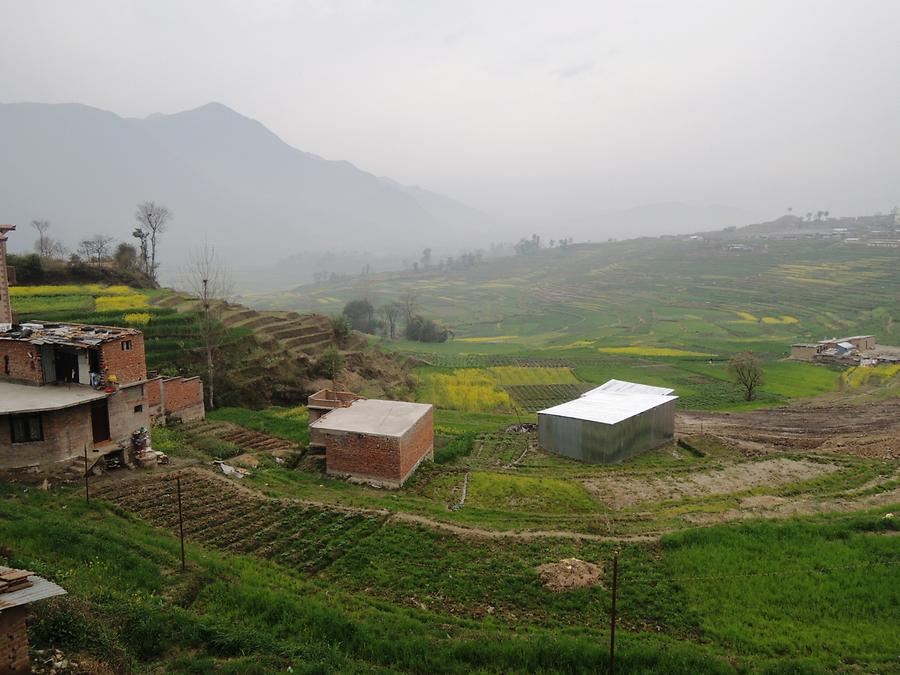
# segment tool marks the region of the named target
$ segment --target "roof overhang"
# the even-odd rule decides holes
[[[0,382],[0,415],[53,411],[68,408],[106,398],[108,394],[83,385],[60,385],[50,384],[41,386],[8,382]]]

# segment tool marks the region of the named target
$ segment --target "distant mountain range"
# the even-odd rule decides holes
[[[26,225],[34,218],[51,220],[52,234],[73,248],[79,239],[97,232],[130,240],[136,203],[151,199],[166,205],[175,215],[162,246],[163,260],[180,259],[187,248],[206,239],[246,264],[258,264],[299,251],[390,250],[418,251],[424,247],[459,246],[496,226],[487,215],[442,195],[370,174],[345,161],[330,161],[291,147],[261,124],[217,103],[171,115],[156,114],[144,119],[129,119],[81,104],[0,104],[0,222],[18,223],[20,231],[11,242],[14,251],[30,247],[32,236]]]

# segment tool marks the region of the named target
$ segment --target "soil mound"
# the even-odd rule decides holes
[[[575,558],[567,558],[554,563],[543,564],[537,568],[539,578],[544,587],[552,591],[561,592],[573,589],[599,585],[601,581],[602,569],[600,565],[588,562]]]

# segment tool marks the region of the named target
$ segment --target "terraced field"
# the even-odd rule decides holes
[[[113,502],[155,526],[177,532],[179,520],[175,477],[180,476],[185,537],[235,553],[248,553],[277,562],[307,573],[315,572],[331,564],[354,544],[360,542],[379,528],[385,518],[349,510],[323,509],[292,502],[281,502],[269,499],[224,480],[218,480],[201,471],[183,471],[176,474],[161,475],[148,480],[130,480],[105,483],[95,491],[95,497]]]

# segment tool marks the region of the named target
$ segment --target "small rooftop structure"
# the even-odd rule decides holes
[[[39,600],[66,594],[63,588],[41,577],[28,572],[5,566],[0,566],[0,612],[15,607],[26,605]],[[3,589],[7,584],[12,588],[6,593]],[[8,578],[12,582],[6,582]]]
[[[65,594],[65,590],[59,586],[27,571],[0,566],[0,641],[0,673],[14,675],[31,673],[26,622],[29,605],[34,602]]]
[[[540,446],[548,451],[589,463],[612,463],[621,461],[670,440],[674,434],[674,411],[677,398],[671,389],[615,380],[611,380],[576,399],[538,412]]]

